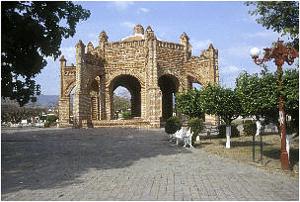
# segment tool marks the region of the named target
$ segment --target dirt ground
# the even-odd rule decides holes
[[[210,137],[201,137],[200,144],[195,145],[199,148],[202,148],[206,151],[210,153],[216,154],[220,156],[233,159],[239,161],[248,163],[272,172],[278,172],[293,176],[298,178],[299,166],[299,137],[294,138],[290,147],[290,164],[291,170],[287,171],[282,171],[281,167],[280,158],[280,138],[279,134],[266,134],[262,136],[263,149],[262,156],[262,162],[261,159],[260,137],[255,137],[255,161],[253,161],[253,136],[247,136],[235,137],[231,138],[231,149],[225,149],[226,138]]]

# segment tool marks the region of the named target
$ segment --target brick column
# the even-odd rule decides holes
[[[160,126],[160,118],[162,115],[162,95],[161,91],[159,87],[155,88],[149,88],[148,92],[149,104],[149,116],[150,126],[154,128],[159,128]]]
[[[68,125],[69,125],[70,109],[70,101],[69,97],[63,97],[59,99],[59,125],[60,127],[64,127]]]
[[[74,123],[75,127],[88,127],[91,123],[91,105],[90,96],[85,88],[86,83],[88,80],[88,74],[85,63],[85,45],[83,44],[81,40],[79,40],[79,41],[76,45],[76,89],[74,101],[75,108],[74,109]]]
[[[105,77],[103,76],[100,77],[99,90],[99,100],[100,108],[99,106],[100,111],[99,109],[100,116],[100,120],[105,120],[106,118],[106,102],[105,95],[106,97],[105,90]]]
[[[112,103],[113,99],[112,92],[110,92],[109,86],[106,86],[104,91],[105,103],[105,108],[106,120],[111,120],[112,118]]]
[[[162,96],[161,91],[158,85],[158,81],[157,58],[157,40],[155,35],[150,26],[148,26],[146,30],[145,37],[145,47],[147,51],[146,66],[146,71],[145,73],[147,78],[146,79],[146,100],[149,100],[146,104],[146,110],[148,111],[147,115],[147,119],[150,123],[150,127],[156,128],[160,127],[160,122],[162,107]]]

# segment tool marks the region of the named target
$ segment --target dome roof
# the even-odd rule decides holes
[[[144,29],[142,25],[139,24],[135,25],[135,26],[133,30],[133,35],[128,36],[122,39],[122,41],[136,41],[143,40],[144,38]]]

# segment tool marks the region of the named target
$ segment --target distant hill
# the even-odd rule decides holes
[[[50,108],[58,105],[59,96],[57,95],[40,95],[37,97],[37,101],[35,103],[29,102],[31,103],[26,104],[26,106],[31,107],[46,107]]]
[[[34,103],[31,102],[25,105],[27,107],[43,107],[52,108],[56,106],[58,106],[59,95],[39,95],[41,96],[37,96],[37,101]],[[114,95],[114,102],[116,110],[118,110],[122,108],[130,108],[130,93],[129,96],[126,92],[124,93],[119,93],[119,95]],[[5,100],[2,100],[2,105],[6,104],[10,104],[15,103],[16,106],[18,104],[14,101],[10,101],[9,99]]]

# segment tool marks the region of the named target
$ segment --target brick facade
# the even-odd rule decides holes
[[[96,47],[90,42],[85,46],[81,40],[76,45],[76,65],[66,66],[66,60],[63,55],[60,60],[61,72],[61,84],[59,106],[59,119],[61,127],[65,127],[70,126],[71,122],[70,103],[70,93],[74,87],[74,96],[73,119],[72,124],[77,127],[96,127],[118,125],[152,127],[156,128],[161,126],[161,122],[172,115],[173,93],[186,91],[192,87],[192,82],[197,82],[204,86],[210,82],[215,83],[219,83],[218,60],[218,51],[211,45],[198,56],[192,56],[192,47],[189,42],[189,38],[184,32],[179,39],[180,43],[165,42],[157,39],[153,30],[148,26],[146,30],[140,25],[136,25],[132,36],[128,37],[116,42],[109,42],[108,37],[104,31],[99,34],[99,43]],[[127,88],[131,94],[132,106],[132,113],[134,120],[126,121],[112,120],[113,107],[112,103],[113,91],[119,86],[123,86]],[[215,122],[214,118],[210,116],[209,121]]]

